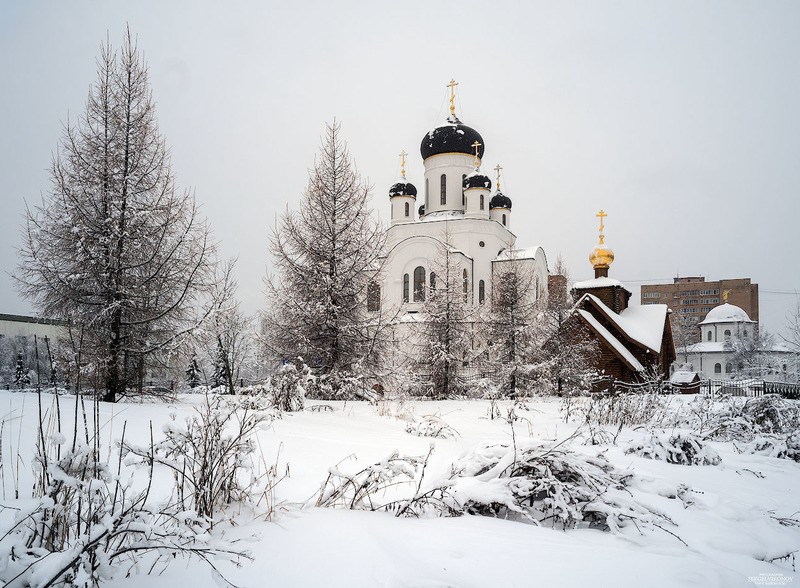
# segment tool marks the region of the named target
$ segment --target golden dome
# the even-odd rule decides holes
[[[610,265],[614,260],[614,253],[610,248],[601,243],[592,250],[589,256],[589,260],[594,269],[608,269]]]

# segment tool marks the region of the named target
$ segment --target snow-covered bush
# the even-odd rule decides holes
[[[421,421],[409,423],[406,428],[406,432],[419,436],[423,436],[436,438],[453,439],[457,438],[459,434],[456,430],[439,417],[435,415],[424,415]]]
[[[298,358],[295,363],[289,363],[281,366],[276,375],[271,378],[265,391],[275,409],[281,412],[295,412],[303,409],[307,392],[313,385],[314,378],[309,367],[303,363],[302,359]]]
[[[788,459],[800,462],[800,431],[796,431],[783,436],[759,435],[748,443],[741,447],[736,447],[740,453],[755,454],[784,459]]]
[[[800,401],[788,400],[776,395],[766,395],[761,397],[747,399],[730,397],[715,407],[706,424],[707,431],[706,438],[730,441],[750,442],[757,436],[763,434],[779,435],[792,433],[800,428]]]
[[[663,396],[653,393],[624,393],[620,394],[595,394],[577,399],[570,399],[569,413],[576,415],[578,419],[588,423],[600,425],[630,426],[644,424],[659,425],[668,415],[668,402]]]
[[[254,409],[252,399],[246,397],[239,401],[216,396],[206,396],[205,400],[183,424],[173,421],[164,426],[165,439],[148,448],[125,444],[123,450],[148,462],[154,461],[171,469],[174,476],[176,497],[181,510],[193,510],[213,521],[215,514],[230,503],[246,501],[254,494],[264,494],[273,483],[274,472],[268,471],[257,474],[253,457],[256,448],[252,434],[273,419],[273,415],[267,411]]]
[[[631,454],[650,459],[665,461],[672,464],[693,465],[717,465],[722,461],[718,453],[706,445],[699,436],[692,434],[678,434],[653,434],[641,442],[633,444],[626,450],[625,454]]]
[[[332,372],[327,374],[321,375],[309,380],[306,389],[306,395],[310,398],[325,400],[352,400],[361,399],[375,401],[378,395],[372,390],[366,387],[362,375],[350,372]]]

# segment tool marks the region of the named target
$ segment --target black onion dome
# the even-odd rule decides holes
[[[389,193],[390,197],[401,196],[411,196],[416,198],[417,192],[416,187],[412,184],[408,182],[399,182],[390,187]]]
[[[465,190],[473,188],[478,188],[490,190],[492,185],[491,181],[488,177],[477,172],[473,172],[465,177],[463,183],[463,189]]]
[[[418,214],[420,217],[424,216],[425,212],[425,206],[423,203],[418,209]]]
[[[474,156],[475,152],[473,145],[477,140],[481,144],[478,149],[478,157],[482,159],[484,152],[483,139],[477,131],[465,125],[455,116],[449,116],[446,124],[440,126],[425,134],[422,140],[420,148],[421,155],[424,160],[434,155],[445,153],[461,153]]]
[[[499,191],[497,191],[490,201],[489,206],[490,210],[496,208],[506,208],[510,210],[512,206],[512,202],[510,198],[506,196]]]

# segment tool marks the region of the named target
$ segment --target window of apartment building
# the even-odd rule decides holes
[[[660,293],[656,292],[647,292],[643,294],[643,298],[658,298],[660,297]]]

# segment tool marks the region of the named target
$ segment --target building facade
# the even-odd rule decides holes
[[[649,284],[641,286],[640,301],[642,305],[657,304],[666,304],[675,314],[675,321],[686,326],[692,332],[691,341],[695,342],[699,341],[699,332],[695,329],[712,309],[728,302],[741,308],[757,323],[759,319],[759,307],[758,284],[752,283],[750,278],[726,279],[708,282],[702,275],[693,277],[675,277],[673,283],[661,284]]]

